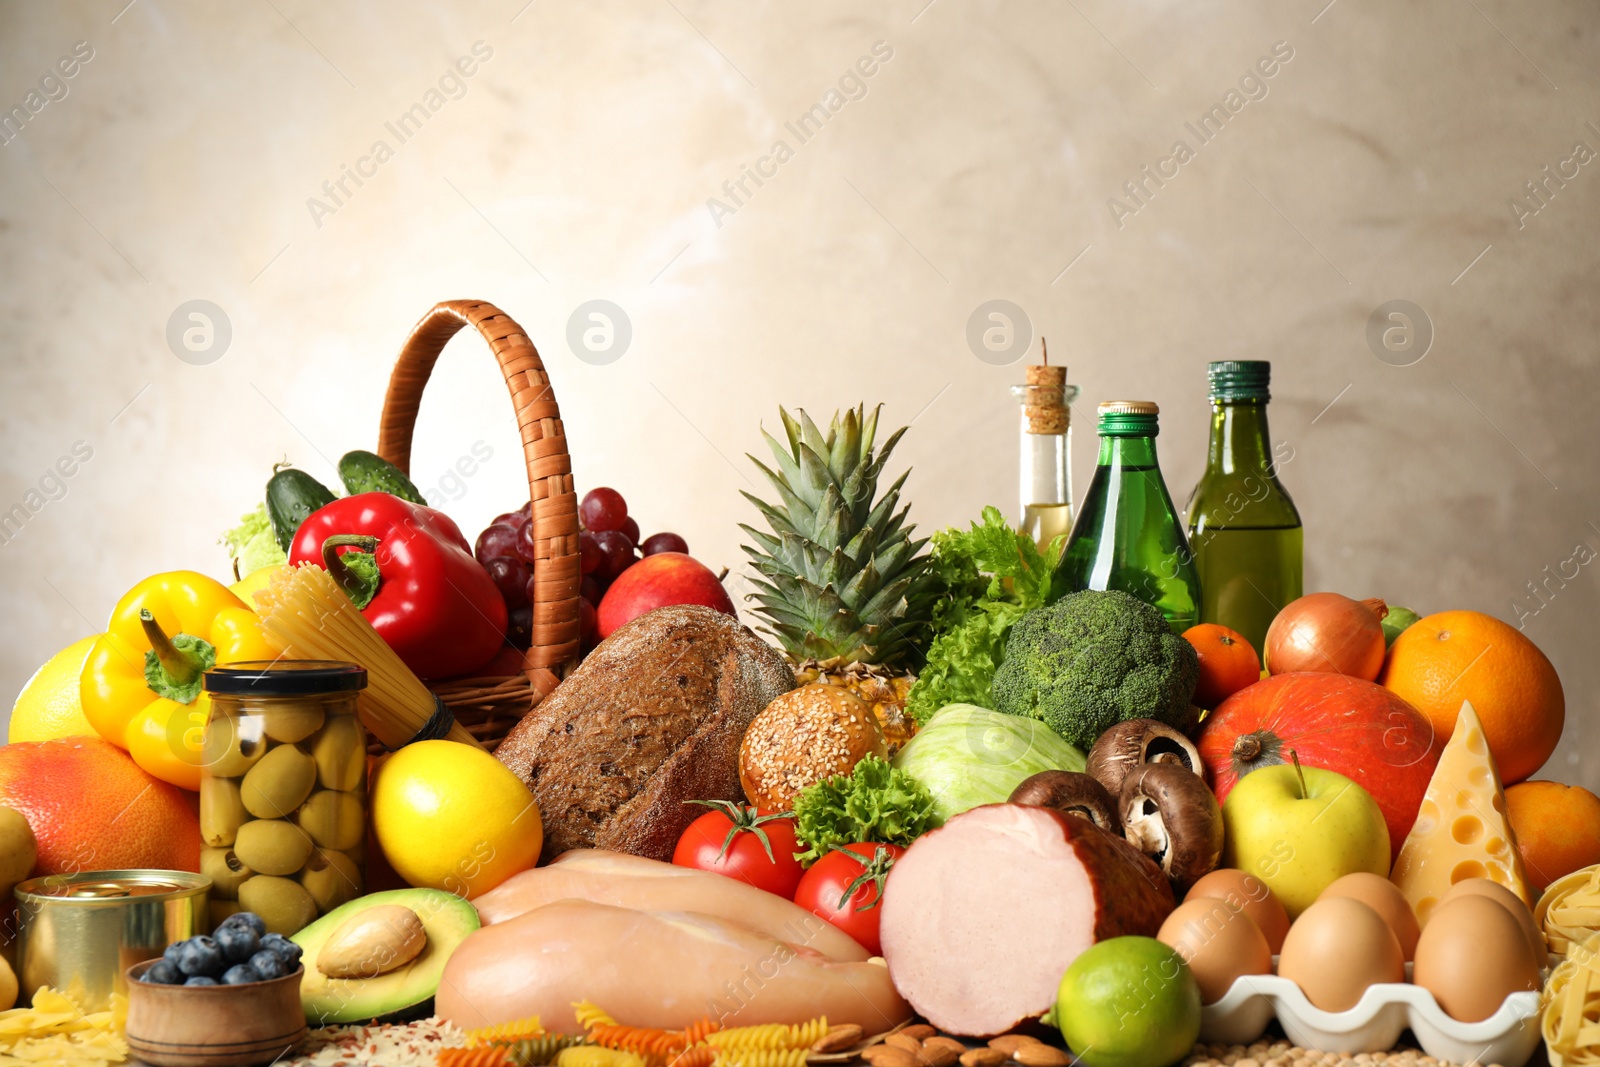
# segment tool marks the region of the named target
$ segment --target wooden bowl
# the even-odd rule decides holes
[[[135,965],[126,971],[128,1006],[126,1040],[133,1057],[156,1067],[245,1067],[272,1062],[298,1045],[308,1033],[299,990],[304,971],[303,965],[284,977],[241,985],[186,986],[143,983],[137,979],[157,961],[153,960]]]

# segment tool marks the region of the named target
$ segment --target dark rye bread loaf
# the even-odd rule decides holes
[[[530,788],[539,805],[544,831],[543,861],[573,848],[603,848],[669,861],[682,830],[708,809],[683,802],[702,799],[744,800],[737,769],[741,742],[749,723],[775,697],[795,687],[794,677],[779,653],[731,617],[699,605],[656,609],[616,631],[586,656],[585,661],[509,733],[495,755]]]

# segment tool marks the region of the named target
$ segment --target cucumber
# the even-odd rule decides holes
[[[304,471],[286,467],[275,471],[266,487],[266,505],[276,542],[284,551],[288,551],[300,524],[312,513],[337,499],[329,489]]]
[[[397,467],[372,452],[355,449],[342,456],[337,469],[347,491],[351,495],[375,491],[387,493],[416,504],[423,505],[427,502],[410,478]]]

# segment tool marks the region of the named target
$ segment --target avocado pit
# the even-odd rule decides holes
[[[387,904],[374,906],[356,914],[335,930],[317,954],[316,967],[322,974],[334,979],[367,979],[393,971],[415,959],[427,944],[427,933],[421,920],[412,909],[399,905]]]

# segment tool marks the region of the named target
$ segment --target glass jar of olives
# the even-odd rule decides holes
[[[234,911],[256,912],[271,930],[289,937],[321,914],[363,894],[366,823],[366,733],[356,714],[356,696],[368,684],[365,669],[350,663],[307,660],[240,661],[206,671],[203,684],[211,704],[203,742],[204,775],[200,789],[201,873],[212,879],[211,906],[213,924]]]

